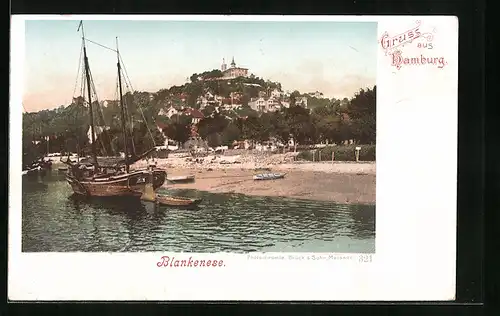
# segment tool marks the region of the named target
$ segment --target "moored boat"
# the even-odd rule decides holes
[[[262,174],[257,174],[253,176],[253,179],[256,180],[271,180],[280,179],[285,177],[286,173],[260,173]]]
[[[174,184],[177,183],[185,183],[194,182],[195,180],[195,176],[193,175],[187,175],[185,176],[173,176],[167,177],[167,181]]]
[[[94,196],[136,196],[140,197],[145,189],[145,186],[150,183],[151,172],[146,170],[140,170],[127,173],[119,174],[118,173],[109,175],[103,174],[85,177],[79,179],[71,174],[66,177],[74,192],[81,195]],[[164,172],[158,171],[153,171],[153,189],[155,190],[163,184],[165,180]]]
[[[202,200],[198,199],[183,197],[164,195],[160,194],[156,194],[156,198],[155,200],[157,204],[166,205],[166,206],[187,207],[193,207],[198,205]]]
[[[22,175],[32,174],[36,174],[39,171],[45,170],[40,166],[34,166],[27,168],[23,170],[22,171]]]
[[[51,169],[52,165],[52,161],[50,160],[39,159],[35,161],[34,161],[25,168],[25,170],[36,170],[47,169]]]
[[[84,68],[84,75],[86,86],[87,97],[86,104],[88,108],[91,142],[91,154],[90,161],[80,160],[73,162],[69,158],[63,162],[69,166],[66,178],[75,193],[80,195],[106,197],[123,196],[141,196],[147,186],[157,188],[163,185],[166,179],[166,172],[153,166],[139,170],[130,170],[130,165],[150,154],[156,148],[154,147],[140,155],[136,155],[131,131],[128,124],[130,120],[123,98],[121,58],[117,48],[117,59],[119,94],[119,101],[121,116],[121,132],[123,140],[124,157],[105,157],[105,159],[98,159],[97,155],[95,126],[94,121],[94,107],[99,106],[98,102],[92,100],[93,94],[97,96],[90,71],[82,23],[81,21],[78,30],[82,29],[82,44]],[[129,146],[129,141],[132,145],[132,150]]]

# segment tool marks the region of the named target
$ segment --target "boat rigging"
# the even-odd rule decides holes
[[[116,49],[117,57],[118,89],[121,118],[121,132],[123,137],[124,159],[117,160],[104,159],[100,162],[97,157],[96,130],[94,112],[94,105],[100,112],[98,118],[105,128],[104,118],[97,99],[97,95],[91,73],[87,51],[83,22],[81,20],[77,31],[82,31],[82,45],[84,72],[82,76],[82,97],[87,91],[91,146],[91,164],[93,168],[89,168],[82,162],[73,163],[68,159],[65,163],[71,166],[68,169],[67,180],[76,194],[90,196],[142,196],[146,188],[156,189],[164,183],[166,178],[166,172],[151,165],[146,169],[130,170],[130,165],[145,157],[155,149],[155,145],[153,137],[153,147],[140,155],[136,156],[132,132],[127,129],[128,115],[123,96],[122,85],[122,60],[118,48],[118,40]],[[130,131],[131,140],[134,151],[130,155],[128,144]],[[141,108],[139,107],[145,123],[151,136],[152,136]],[[92,90],[95,94],[95,105],[92,99]],[[106,151],[104,144],[102,151]],[[109,134],[103,130],[103,134]],[[102,137],[98,138],[102,143]]]

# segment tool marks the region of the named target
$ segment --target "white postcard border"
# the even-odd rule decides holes
[[[13,16],[11,20],[11,77],[9,165],[9,237],[8,294],[10,300],[308,300],[349,301],[398,300],[451,300],[455,297],[457,140],[458,21],[455,17],[429,16],[423,17],[339,16],[46,16]],[[377,163],[376,212],[376,253],[370,257],[371,262],[361,262],[358,254],[336,254],[352,258],[341,260],[313,260],[319,254],[262,254],[268,256],[284,255],[285,259],[248,259],[248,255],[169,253],[21,253],[22,226],[21,197],[21,134],[25,19],[110,19],[262,21],[377,21],[379,38],[386,32],[397,35],[411,28],[418,21],[435,31],[435,49],[424,52],[446,58],[447,65],[441,69],[431,66],[404,65],[398,71],[391,64],[391,57],[385,55],[381,48],[378,52],[377,85]],[[157,268],[161,256],[218,260],[223,259],[225,266],[221,268]],[[402,48],[403,52],[412,56],[420,53],[415,44],[411,43]],[[304,259],[288,259],[289,255],[304,255]],[[433,139],[437,128],[441,131],[439,139]]]

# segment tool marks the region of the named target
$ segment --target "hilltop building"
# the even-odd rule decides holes
[[[316,91],[314,92],[312,92],[308,93],[309,96],[317,98],[323,98],[324,96],[322,92]]]
[[[248,75],[248,69],[246,68],[241,67],[237,67],[233,57],[229,69],[227,66],[224,58],[221,66],[221,70],[223,74],[223,79],[233,79],[239,77],[247,77]]]

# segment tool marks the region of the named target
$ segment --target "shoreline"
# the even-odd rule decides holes
[[[213,193],[233,193],[251,196],[281,197],[305,200],[324,201],[345,204],[351,204],[374,205],[376,200],[376,184],[375,163],[348,163],[337,162],[333,163],[320,163],[286,164],[267,166],[273,172],[286,172],[284,179],[254,181],[252,176],[260,171],[255,170],[255,166],[238,164],[215,166],[194,166],[190,167],[158,164],[158,167],[167,169],[167,177],[172,176],[195,175],[195,182],[174,184],[165,181],[163,188],[171,190],[180,189],[193,189]]]
[[[195,162],[187,157],[175,157],[160,159],[155,159],[157,167],[167,170],[167,177],[176,176],[195,175],[195,181],[191,183],[172,184],[166,181],[162,187],[169,190],[182,189],[191,189],[213,193],[231,193],[242,194],[250,196],[277,197],[330,202],[344,204],[374,205],[376,201],[376,162],[343,162],[339,161],[311,162],[299,162],[283,159],[283,155],[266,156],[264,162],[255,156],[245,160],[232,157],[205,157],[205,162]],[[286,172],[284,179],[255,181],[252,176],[257,173],[270,171],[256,171],[260,168],[268,168],[273,172]],[[131,165],[131,169],[144,168],[148,165],[148,161],[143,160]],[[55,162],[54,167],[59,166]]]

